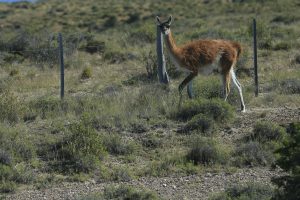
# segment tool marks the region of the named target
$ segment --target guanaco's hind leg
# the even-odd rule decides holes
[[[230,89],[231,75],[228,71],[227,73],[222,74],[223,90],[223,96],[225,101],[227,101],[228,95],[229,97]]]
[[[237,88],[238,89],[241,103],[241,111],[243,112],[247,111],[246,110],[243,98],[242,89],[240,82],[238,81],[234,72],[232,68],[230,71],[230,72],[233,82]]]
[[[178,88],[180,97],[179,102],[178,108],[182,107],[181,106],[182,100],[182,92],[185,86],[191,81],[192,81],[192,79],[196,77],[198,73],[196,72],[191,72],[181,83]]]

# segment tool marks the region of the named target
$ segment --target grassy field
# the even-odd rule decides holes
[[[45,0],[33,4],[24,2],[10,4],[0,3],[0,193],[0,197],[30,189],[43,189],[67,182],[83,182],[92,180],[98,183],[121,183],[144,178],[179,177],[209,173],[231,173],[251,167],[272,167],[279,156],[272,152],[281,146],[286,134],[285,128],[288,123],[299,120],[300,95],[300,40],[299,35],[300,16],[299,12],[300,4],[297,0],[253,0],[171,1],[127,1],[65,0],[67,1]],[[257,114],[263,122],[256,118],[246,125],[246,134],[238,131],[236,139],[227,139],[222,133],[248,118],[247,112],[244,116],[239,112],[238,91],[232,90],[228,103],[221,100],[221,82],[217,76],[204,77],[200,75],[194,80],[195,99],[190,100],[185,93],[182,109],[176,108],[179,98],[177,87],[186,74],[177,71],[168,61],[167,66],[171,81],[168,86],[158,84],[156,73],[156,54],[155,50],[156,32],[155,16],[168,17],[172,13],[174,20],[172,28],[177,44],[202,38],[220,38],[238,41],[242,44],[244,50],[236,70],[243,87],[246,107],[249,113]],[[118,198],[120,191],[132,198],[136,195],[141,199],[156,199],[164,197],[147,190],[137,190],[123,186],[118,188],[107,188],[104,193],[83,197],[83,199],[112,198]],[[254,96],[252,53],[252,20],[255,16],[257,20],[258,40],[259,89],[260,93],[258,97]],[[64,39],[66,72],[65,73],[65,98],[62,102],[59,97],[59,70],[57,50],[57,32],[62,32]],[[280,123],[267,120],[269,116],[268,109],[284,109],[294,110],[291,120]],[[272,190],[262,186],[262,192],[268,193]]]

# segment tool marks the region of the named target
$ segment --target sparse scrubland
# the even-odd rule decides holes
[[[41,0],[34,4],[23,2],[10,4],[0,3],[0,199],[99,199],[272,199],[299,199],[299,128],[300,114],[300,57],[299,50],[300,4],[297,0],[275,1],[268,0],[156,1],[121,1]],[[171,81],[169,85],[159,84],[157,78],[155,43],[156,39],[155,15],[166,17],[172,13],[174,19],[172,30],[177,44],[201,38],[220,38],[238,41],[243,45],[243,52],[235,69],[242,84],[247,113],[239,113],[239,100],[237,91],[233,87],[226,103],[222,98],[221,82],[217,74],[207,77],[200,75],[193,82],[195,99],[189,99],[185,93],[183,105],[178,109],[179,96],[177,88],[186,73],[177,71],[167,57],[167,67]],[[259,97],[254,96],[252,53],[252,17],[257,18],[259,79]],[[57,32],[63,33],[65,56],[65,97],[62,101],[59,96],[59,74]]]

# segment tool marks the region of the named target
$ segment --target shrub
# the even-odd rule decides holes
[[[92,77],[92,69],[90,68],[86,68],[82,71],[81,76],[80,78],[83,79],[88,79]]]
[[[142,145],[145,147],[154,149],[155,148],[161,147],[162,143],[162,138],[161,140],[158,136],[152,135],[147,135],[147,136],[142,138]]]
[[[197,138],[193,138],[191,147],[188,152],[186,156],[187,159],[195,164],[202,164],[206,165],[211,164],[225,164],[227,161],[229,155],[227,150],[222,146],[214,140],[207,138],[195,137]]]
[[[156,34],[155,27],[150,23],[146,23],[143,25],[131,32],[128,39],[130,43],[135,44],[140,44],[151,43],[155,42],[156,38]]]
[[[157,195],[153,192],[148,191],[143,189],[142,190],[134,189],[135,188],[128,186],[122,185],[118,187],[115,187],[105,188],[103,197],[105,198],[103,199],[117,199],[136,200],[136,199],[143,200],[157,200],[159,199]]]
[[[145,53],[142,54],[142,58],[141,59],[146,68],[147,74],[148,79],[154,80],[157,79],[157,58],[156,54],[155,54],[151,51],[150,50],[147,54]]]
[[[272,197],[273,191],[273,190],[270,186],[259,183],[248,183],[245,185],[240,185],[242,184],[232,186],[225,189],[225,191],[210,198],[210,200],[252,200],[256,199],[263,200],[268,200]]]
[[[265,150],[259,143],[255,142],[248,142],[236,148],[234,155],[234,161],[237,166],[258,166],[262,165],[264,166],[268,165],[273,164],[275,160],[273,155],[272,152]]]
[[[178,154],[174,155],[163,155],[160,159],[159,161],[154,161],[149,164],[146,168],[144,172],[146,176],[162,177],[171,175],[172,173],[177,172],[178,172],[180,165],[184,164],[183,162],[185,161],[184,157]]]
[[[103,25],[105,28],[111,28],[115,26],[116,24],[117,26],[118,20],[117,16],[113,15],[111,17],[110,15]]]
[[[133,179],[133,177],[132,172],[127,168],[123,167],[119,167],[117,168],[113,168],[112,174],[111,177],[113,181],[123,182],[127,182]]]
[[[128,155],[133,153],[136,147],[136,145],[132,142],[124,140],[122,137],[116,134],[110,134],[112,135],[108,135],[104,136],[103,141],[103,143],[108,152],[114,155]]]
[[[251,139],[257,141],[261,143],[266,143],[272,141],[282,141],[286,136],[286,132],[284,128],[274,123],[270,122],[257,122],[254,127],[253,133],[250,135]]]
[[[277,84],[280,91],[280,93],[285,94],[300,94],[300,80],[298,79],[285,79],[287,80],[283,80],[278,83]]]
[[[17,187],[15,183],[10,181],[6,181],[8,182],[5,182],[1,184],[0,185],[0,193],[10,193],[15,191]]]
[[[88,120],[83,117],[80,122],[73,124],[70,128],[70,134],[64,137],[61,141],[51,147],[54,155],[50,155],[50,159],[54,161],[54,168],[59,171],[69,173],[75,172],[76,173],[84,172],[87,173],[97,168],[101,158],[104,157],[105,153],[101,138],[92,127]]]
[[[289,50],[291,48],[291,44],[286,42],[280,42],[275,44],[274,44],[272,49],[276,51],[279,50]]]
[[[283,147],[276,152],[280,154],[280,158],[277,160],[277,164],[282,168],[290,173],[289,175],[283,176],[279,178],[274,179],[273,182],[280,188],[276,192],[276,194],[273,199],[278,200],[282,199],[289,200],[299,199],[300,195],[300,156],[300,123],[299,122],[295,123],[291,123],[287,129],[289,136],[287,140],[284,143]]]
[[[14,76],[20,75],[19,74],[19,70],[15,69],[12,69],[9,74],[9,75],[13,77]]]
[[[229,121],[233,118],[234,114],[232,106],[220,99],[216,99],[208,100],[200,98],[196,98],[198,99],[191,100],[186,102],[179,111],[175,114],[177,119],[184,120],[188,120],[192,118],[194,116],[198,114],[202,114],[212,118],[213,119],[218,122],[222,122]]]
[[[194,80],[194,92],[195,96],[209,99],[222,97],[222,87],[221,82],[219,77],[215,76],[210,76],[212,77],[202,77],[198,79],[197,78],[195,82]]]
[[[42,119],[52,117],[57,114],[62,112],[61,105],[61,100],[57,98],[49,97],[42,97],[29,103],[29,108],[34,111],[38,113]]]
[[[36,157],[36,150],[32,142],[26,133],[26,132],[19,130],[15,128],[8,128],[2,125],[0,125],[0,139],[1,155],[0,153],[1,164],[10,165],[18,163],[24,161],[29,161]]]
[[[89,40],[84,48],[86,52],[93,54],[96,53],[103,54],[106,48],[105,44],[106,43],[102,41],[98,41],[93,39],[94,40]]]
[[[160,199],[156,193],[145,189],[139,189],[135,187],[131,186],[121,185],[120,186],[114,187],[107,187],[104,189],[104,193],[97,193],[90,195],[78,198],[78,200],[96,200],[100,199],[105,200],[118,199],[123,200],[121,199],[128,200],[156,200]]]
[[[24,112],[24,108],[22,103],[17,96],[16,96],[11,92],[9,90],[5,90],[5,91],[0,92],[0,114],[1,112],[0,119],[0,123],[1,121],[4,122],[15,123],[19,121],[22,116],[23,112]]]
[[[196,115],[189,121],[188,122],[179,132],[186,133],[186,134],[191,133],[194,131],[201,132],[199,133],[209,134],[213,131],[214,127],[214,123],[213,119],[202,114],[197,114],[199,115]]]
[[[31,183],[34,179],[34,174],[33,176],[32,170],[30,166],[30,162],[35,158],[36,154],[35,149],[30,139],[24,134],[17,129],[13,129],[5,127],[1,125],[0,128],[0,148],[1,146],[0,153],[0,192],[10,192],[14,191],[18,183],[23,184]],[[23,164],[26,162],[28,165]]]

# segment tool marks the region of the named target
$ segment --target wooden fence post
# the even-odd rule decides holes
[[[61,87],[60,96],[62,100],[64,97],[64,59],[63,46],[63,42],[62,35],[60,32],[58,35],[59,51],[59,56],[60,66],[61,80],[60,78],[61,82],[59,83],[61,83]]]
[[[254,60],[254,73],[255,89],[255,95],[257,98],[259,90],[258,87],[258,71],[257,67],[258,69],[257,58],[257,39],[256,24],[256,20],[254,17],[253,22],[253,44]]]
[[[166,63],[165,58],[163,52],[163,39],[161,31],[159,26],[157,26],[157,56],[158,68],[158,72],[159,82],[162,83],[168,84],[169,82],[169,77],[166,70]]]

